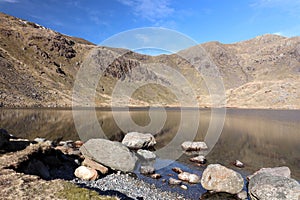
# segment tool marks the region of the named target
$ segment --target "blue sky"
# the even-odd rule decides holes
[[[180,32],[190,37],[198,43],[213,41],[219,41],[223,43],[231,43],[252,38],[256,36],[268,33],[274,33],[286,36],[300,36],[300,0],[204,0],[0,0],[0,11],[21,18],[32,21],[65,34],[84,38],[96,44],[100,44],[104,40],[115,34],[135,28],[150,27],[162,27],[172,29]]]

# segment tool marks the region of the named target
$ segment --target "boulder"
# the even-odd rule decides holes
[[[267,173],[259,173],[255,175],[250,179],[250,180],[248,188],[249,195],[251,199],[255,200],[259,199],[260,200],[299,200],[300,198],[300,185],[296,180],[282,176],[277,176],[273,174]]]
[[[96,180],[98,178],[98,174],[96,170],[85,166],[81,166],[77,168],[74,173],[75,176],[83,180],[88,180],[86,181],[92,180]]]
[[[266,168],[262,168],[254,173],[254,174],[247,176],[248,181],[249,180],[254,176],[260,173],[266,173],[277,176],[281,176],[285,177],[290,178],[291,174],[291,172],[289,168],[285,166],[281,166],[283,167]]]
[[[143,158],[143,159],[148,160],[155,160],[156,158],[156,157],[155,153],[152,152],[147,150],[139,149],[137,152],[137,154]]]
[[[210,164],[204,171],[202,176],[201,183],[202,185],[206,190],[218,192],[226,192],[232,194],[237,194],[242,191],[244,185],[244,181],[241,175],[238,173],[219,164]]]
[[[123,144],[129,148],[132,149],[137,149],[153,147],[156,143],[156,141],[153,135],[149,133],[143,134],[145,133],[131,132],[129,133],[127,133],[122,141],[122,145]]]
[[[111,168],[111,169],[118,170],[125,172],[132,172],[134,169],[136,164],[137,158],[127,147],[118,142],[115,142],[104,139],[89,139],[84,145],[80,147],[80,150],[84,156]]]
[[[181,146],[183,150],[188,151],[192,151],[207,150],[208,148],[208,147],[205,142],[196,142],[186,141],[182,143]]]

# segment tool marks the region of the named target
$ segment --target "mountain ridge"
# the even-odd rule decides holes
[[[168,106],[172,107],[189,106],[181,101],[188,101],[189,94],[193,93],[200,107],[214,107],[208,89],[213,85],[215,80],[213,77],[207,78],[205,73],[214,67],[218,68],[218,76],[223,80],[227,102],[217,106],[248,108],[300,109],[300,93],[298,89],[300,85],[300,37],[289,38],[281,36],[268,34],[256,37],[252,39],[230,44],[224,44],[215,41],[202,44],[182,50],[176,54],[152,56],[139,54],[129,50],[98,46],[83,39],[64,35],[37,24],[0,13],[0,64],[1,68],[0,77],[1,86],[0,95],[0,106],[5,107],[71,107],[73,102],[78,106],[85,106],[110,107],[112,103],[112,95],[118,83],[127,84],[129,88],[138,85],[142,86],[133,92],[126,91],[130,97],[118,97],[115,105],[127,105],[135,107],[152,106]],[[97,73],[102,74],[96,86],[95,96],[80,96],[81,100],[75,101],[73,91],[78,72],[88,59],[97,64]],[[177,82],[166,74],[166,70],[177,72],[184,77],[183,82]],[[119,55],[107,67],[101,65],[115,55]],[[184,100],[175,95],[178,90],[181,96],[187,96]],[[84,84],[91,84],[87,78]],[[90,55],[94,53],[94,58]],[[198,64],[196,68],[193,64]],[[150,84],[142,85],[149,82]]]

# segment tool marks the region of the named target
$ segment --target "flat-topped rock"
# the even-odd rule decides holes
[[[289,168],[285,166],[281,166],[283,167],[266,168],[262,168],[254,173],[254,174],[247,176],[248,181],[249,180],[256,175],[260,173],[266,173],[277,176],[281,176],[289,178],[291,177],[291,172]]]
[[[207,150],[208,148],[208,147],[205,142],[203,142],[199,141],[199,142],[186,141],[182,143],[181,146],[183,150],[188,151],[192,151]]]
[[[115,142],[104,139],[90,139],[80,147],[80,150],[84,156],[111,168],[111,169],[118,170],[125,172],[130,172],[134,170],[136,164],[137,158],[127,147],[122,144],[118,142]]]
[[[127,133],[122,141],[122,145],[123,144],[129,148],[132,149],[137,149],[153,147],[156,143],[156,141],[153,135],[149,133],[143,133],[133,132],[129,132],[131,133]]]

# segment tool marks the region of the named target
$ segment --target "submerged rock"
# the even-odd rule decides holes
[[[139,149],[137,152],[137,154],[143,158],[143,159],[148,160],[155,160],[156,158],[156,157],[155,153],[152,152],[147,150]]]
[[[152,174],[150,177],[154,179],[158,179],[162,177],[161,174],[160,174],[154,173],[156,174]]]
[[[184,172],[183,171],[183,170],[178,167],[174,167],[173,169],[172,167],[172,171],[174,171],[174,172],[179,174]]]
[[[155,168],[151,166],[141,166],[140,170],[141,174],[147,175],[151,174],[154,174],[155,170]]]
[[[202,176],[201,183],[203,187],[207,190],[218,192],[226,192],[232,194],[237,194],[242,191],[244,185],[244,181],[241,175],[238,173],[219,164],[210,164],[204,171]]]
[[[86,181],[92,180],[96,180],[98,178],[98,174],[96,170],[85,166],[81,166],[77,168],[74,173],[75,176],[83,180],[88,180]]]
[[[89,139],[81,148],[80,146],[80,150],[84,156],[111,168],[115,170],[119,170],[125,172],[130,172],[134,170],[136,164],[137,158],[127,147],[118,142],[115,142],[103,139]]]
[[[266,173],[277,176],[281,176],[285,177],[290,178],[291,174],[291,172],[289,168],[285,166],[281,166],[283,167],[266,168],[262,168],[254,173],[254,174],[247,176],[248,181],[249,180],[256,175],[260,173]]]
[[[129,133],[127,133],[122,141],[122,145],[123,144],[129,148],[132,149],[137,149],[153,147],[156,143],[156,141],[153,135],[149,133],[143,134],[145,133],[131,132]]]
[[[300,185],[296,180],[282,176],[278,176],[268,173],[259,173],[255,175],[250,179],[248,189],[250,198],[254,200],[271,200],[269,199],[276,200],[299,200],[300,198]]]
[[[191,151],[206,150],[208,149],[208,147],[205,142],[196,142],[186,141],[181,144],[182,149],[184,149],[186,151]]]

